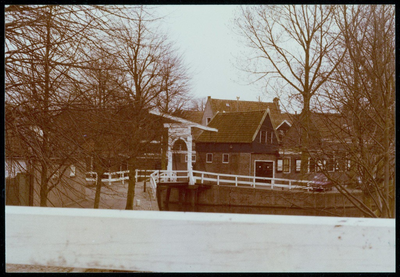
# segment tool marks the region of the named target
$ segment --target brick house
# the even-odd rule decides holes
[[[322,173],[325,175],[329,175],[331,179],[340,180],[348,183],[351,178],[352,163],[346,152],[346,144],[352,143],[346,132],[344,132],[345,121],[339,114],[319,113],[310,113],[309,138],[309,146],[307,150],[310,156],[307,166],[308,170],[305,176],[301,176],[300,172],[301,166],[302,132],[301,119],[301,115],[293,115],[293,126],[287,132],[281,141],[277,158],[276,177],[281,178],[296,179],[300,178],[305,179],[311,179],[317,174]]]
[[[205,131],[197,138],[196,143],[197,160],[195,168],[197,170],[220,173],[268,177],[275,177],[275,163],[279,145],[278,137],[271,121],[271,113],[269,109],[264,110],[241,112],[217,112],[207,126],[218,130],[218,132],[213,132]]]

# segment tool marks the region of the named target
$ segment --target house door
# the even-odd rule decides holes
[[[273,178],[273,162],[265,161],[256,161],[256,165],[255,176],[260,177],[264,177]],[[261,182],[271,183],[271,181],[269,180],[264,180]],[[259,183],[261,181],[260,179]]]

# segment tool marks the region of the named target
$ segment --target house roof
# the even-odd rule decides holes
[[[346,120],[343,116],[339,114],[329,113],[316,113],[312,112],[310,115],[310,127],[309,131],[310,147],[321,147],[321,143],[326,142],[345,142],[350,138],[347,130],[346,129]],[[283,140],[283,145],[288,147],[297,147],[300,145],[300,141],[301,133],[303,129],[301,125],[301,114],[293,116],[293,124],[292,126]]]
[[[203,111],[197,111],[183,110],[182,113],[181,117],[190,121],[200,124],[202,123]]]
[[[236,100],[218,99],[214,99],[209,96],[208,100],[210,104],[213,114],[215,114],[218,112],[238,112],[257,111],[269,109],[270,111],[270,117],[274,128],[278,127],[285,119],[291,124],[292,122],[290,114],[286,113],[281,113],[277,103],[272,102],[250,101]]]
[[[164,119],[171,120],[169,121],[180,123],[188,126],[193,127],[204,130],[217,132],[217,130],[212,128],[208,126],[204,126],[200,124],[184,119],[180,117],[173,116],[168,114],[162,113],[155,111],[150,111],[151,114],[162,117]]]
[[[209,127],[218,129],[218,132],[213,132],[205,131],[198,137],[197,142],[206,142],[229,143],[250,143],[254,140],[254,136],[258,131],[261,125],[264,121],[268,113],[268,110],[258,110],[260,111],[238,112],[218,112],[207,126]]]
[[[202,124],[202,120],[204,112],[202,111],[195,111],[186,110],[182,111],[181,117],[190,121],[200,124]],[[198,140],[197,139],[202,132],[203,130],[196,128],[192,128],[192,135],[194,140]]]

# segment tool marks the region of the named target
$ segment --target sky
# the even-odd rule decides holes
[[[203,6],[190,5],[180,6],[158,6],[159,13],[165,15],[165,27],[170,37],[183,54],[185,63],[190,67],[192,80],[191,81],[191,92],[195,99],[210,96],[217,99],[235,99],[240,96],[240,100],[246,100],[257,101],[260,95],[264,101],[272,101],[273,96],[265,96],[262,92],[261,85],[252,85],[246,84],[246,78],[243,78],[243,71],[237,69],[236,57],[244,46],[239,41],[239,37],[232,31],[234,15],[239,6],[231,5],[201,5]]]

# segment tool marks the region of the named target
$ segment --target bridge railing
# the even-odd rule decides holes
[[[103,173],[103,177],[106,176],[105,178],[102,178],[102,182],[106,183],[110,185],[115,182],[120,182],[124,183],[125,181],[129,180],[129,169],[124,171],[107,172]],[[139,179],[140,178],[149,178],[150,174],[154,172],[154,170],[139,169],[135,169],[135,178],[137,183]],[[86,181],[91,182],[95,182],[97,179],[97,172],[91,171],[87,172],[86,173]]]
[[[127,180],[129,180],[129,170],[125,170],[127,171],[106,172],[102,174],[108,177],[104,178],[102,178],[102,182],[107,183],[110,185],[114,182],[123,182]],[[95,182],[97,179],[97,172],[89,171],[90,172],[86,172],[86,181],[91,182]]]
[[[244,186],[258,188],[267,187],[272,189],[276,188],[295,189],[304,189],[309,190],[314,181],[306,180],[287,179],[240,175],[226,174],[199,171],[193,170],[192,172],[194,180],[200,183],[208,182],[212,182],[218,185],[225,185]],[[137,182],[139,178],[149,178],[152,185],[155,189],[157,182],[172,182],[187,181],[189,177],[189,172],[186,170],[176,170],[172,171],[162,170],[141,170],[137,169],[135,176]],[[125,171],[107,172],[103,174],[109,177],[101,179],[102,181],[111,185],[111,183],[129,180],[129,170]],[[85,179],[89,181],[95,181],[97,176],[96,172],[86,172],[90,176]]]
[[[253,176],[237,175],[216,173],[208,172],[197,171],[193,171],[194,178],[202,183],[206,181],[214,182],[218,185],[229,184],[229,185],[254,187],[268,187],[272,189],[274,188],[298,189],[310,189],[310,185],[314,183],[313,181],[292,179],[274,178],[263,177]]]
[[[33,207],[5,206],[5,249],[6,263],[64,267],[161,272],[395,272],[395,219],[387,219],[265,215],[143,211]]]
[[[231,185],[258,188],[267,187],[272,189],[276,188],[295,189],[304,189],[309,190],[314,182],[315,181],[305,180],[274,178],[241,175],[225,174],[192,170],[194,180],[198,183],[211,182],[215,183],[217,185]],[[169,182],[186,181],[189,177],[189,172],[184,170],[176,171],[159,170],[154,172],[150,175],[155,185],[158,182]]]

